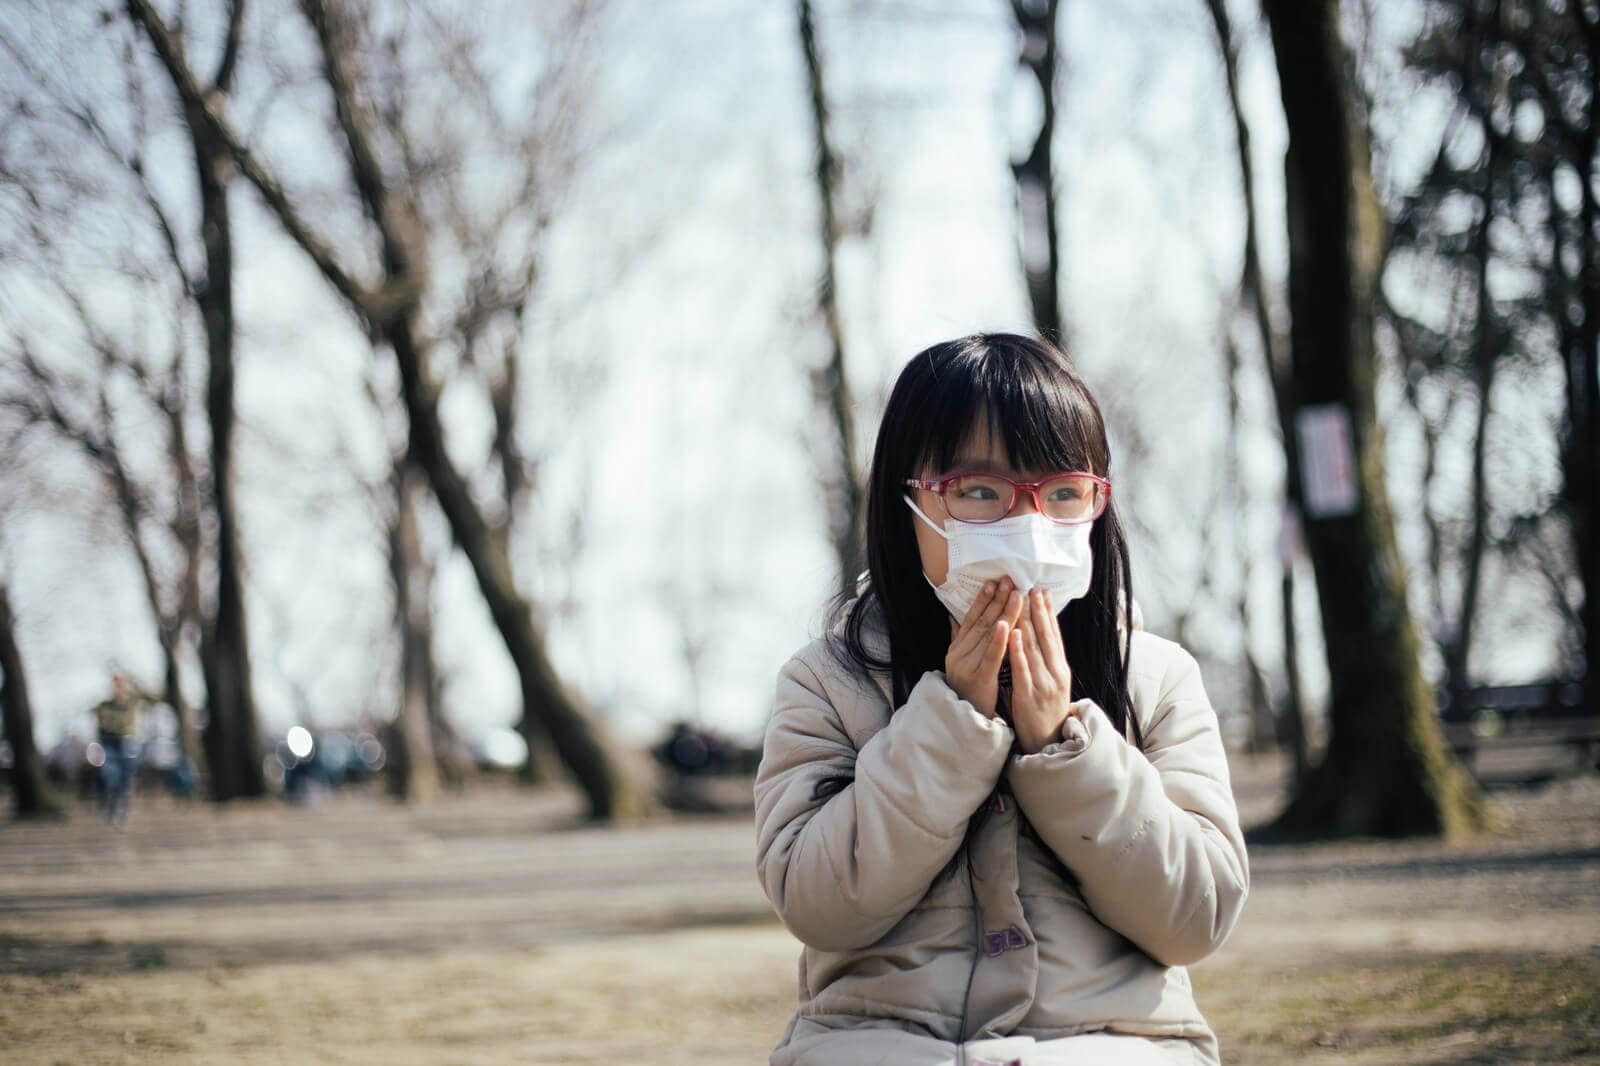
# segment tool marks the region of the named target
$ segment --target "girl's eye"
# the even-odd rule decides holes
[[[1060,501],[1064,502],[1080,499],[1081,493],[1076,487],[1070,486],[1064,486],[1056,489],[1050,493],[1049,499],[1053,501]]]
[[[1000,497],[993,487],[985,485],[957,485],[953,487],[956,495],[963,499],[978,500],[996,500]]]

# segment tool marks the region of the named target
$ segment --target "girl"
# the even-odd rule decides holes
[[[902,370],[883,417],[871,470],[867,523],[868,567],[859,597],[842,606],[831,634],[800,650],[783,669],[755,786],[759,873],[769,900],[803,946],[797,1011],[770,1060],[776,1066],[1218,1063],[1217,1043],[1195,1004],[1185,967],[1219,947],[1235,923],[1248,889],[1248,867],[1217,723],[1192,657],[1176,644],[1141,631],[1131,592],[1127,545],[1111,497],[1108,444],[1099,407],[1059,351],[1042,340],[994,333],[933,345]]]

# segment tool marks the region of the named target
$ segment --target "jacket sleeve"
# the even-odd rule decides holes
[[[997,784],[1013,739],[1009,726],[982,715],[953,692],[938,672],[926,673],[887,724],[856,750],[818,676],[804,661],[796,657],[779,674],[776,709],[768,725],[755,786],[758,872],[766,893],[785,925],[800,941],[823,951],[855,950],[877,941],[916,905],[963,842],[968,820]],[[818,785],[842,776],[852,781],[832,794]]]
[[[1144,752],[1127,743],[1098,704],[1080,700],[1080,714],[1067,722],[1065,739],[1036,754],[1013,757],[1006,775],[1021,809],[1044,842],[1077,878],[1086,904],[1097,917],[1163,965],[1185,965],[1205,957],[1223,943],[1237,920],[1248,891],[1248,864],[1216,716],[1206,696],[1194,658],[1179,647],[1168,666],[1144,740]]]

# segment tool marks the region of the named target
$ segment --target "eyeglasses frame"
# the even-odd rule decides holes
[[[1019,492],[1025,491],[1032,497],[1038,513],[1048,521],[1057,525],[1079,525],[1093,522],[1103,514],[1110,501],[1112,486],[1108,479],[1085,471],[1057,471],[1035,481],[1022,481],[992,471],[980,470],[958,470],[934,479],[906,479],[906,486],[933,491],[938,498],[941,507],[952,520],[972,525],[986,525],[1004,520],[1017,503]],[[945,502],[944,492],[949,483],[964,477],[985,477],[1004,481],[1012,486],[1012,495],[1004,514],[995,519],[983,520],[962,519],[953,515]],[[1061,477],[1078,477],[1090,479],[1103,487],[1099,506],[1093,515],[1085,519],[1067,520],[1055,519],[1046,512],[1039,494],[1043,484]]]

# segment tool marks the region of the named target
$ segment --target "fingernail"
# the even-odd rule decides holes
[[[986,581],[983,587],[983,592],[986,594],[993,593],[995,586],[993,581]]]

